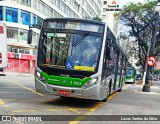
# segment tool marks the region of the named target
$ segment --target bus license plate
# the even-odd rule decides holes
[[[60,90],[59,89],[58,94],[65,95],[70,95],[70,91]]]

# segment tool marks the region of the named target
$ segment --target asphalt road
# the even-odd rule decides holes
[[[123,92],[117,92],[113,94],[109,97],[109,101],[107,103],[78,99],[63,99],[57,96],[44,95],[39,93],[36,93],[34,89],[34,80],[33,76],[26,76],[8,75],[4,77],[0,77],[0,115],[77,115],[74,119],[69,121],[49,122],[41,122],[44,123],[53,123],[57,124],[66,123],[72,124],[85,123],[89,124],[96,123],[105,123],[107,122],[103,122],[97,121],[93,122],[83,121],[87,119],[87,117],[81,115],[160,115],[160,88],[157,81],[155,87],[151,87],[151,92],[147,93],[141,92],[142,86],[127,84],[123,87]],[[112,123],[118,124],[124,122],[114,122],[116,121],[108,122],[107,123]],[[136,123],[138,122],[133,122],[127,121],[126,123]],[[98,116],[94,116],[91,118],[97,118],[98,120]],[[140,122],[150,124],[152,122]],[[155,121],[153,123],[160,123]],[[24,123],[22,122],[15,122],[18,123]]]

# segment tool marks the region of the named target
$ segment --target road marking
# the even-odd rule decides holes
[[[116,92],[110,96],[109,99],[110,100],[111,99],[118,94],[120,93],[118,92]]]
[[[131,84],[125,86],[121,89],[123,90],[129,87]]]
[[[100,102],[92,108],[89,109],[90,112],[92,112],[96,110],[101,107],[104,103],[100,103]]]
[[[47,111],[51,112],[56,111],[58,110],[56,109],[47,109]]]
[[[99,108],[105,104],[101,102],[99,102],[99,103],[94,106],[94,107],[89,109],[89,112],[88,112],[83,115],[90,115],[91,114]],[[77,124],[84,119],[85,119],[85,116],[80,116],[76,118],[72,121],[70,122],[68,123],[70,124]],[[109,99],[111,99],[119,93],[120,92],[117,92],[115,93],[110,96],[109,95]]]
[[[100,102],[92,108],[89,109],[89,112],[85,113],[84,116],[80,116],[76,118],[72,121],[69,122],[69,124],[76,124],[81,123],[79,122],[85,119],[85,115],[91,115],[91,114],[105,104]],[[108,99],[110,100],[111,99],[115,96],[121,92],[117,92],[113,93],[111,96],[110,95]],[[129,87],[131,85],[125,85],[127,86],[123,87],[123,90]]]
[[[13,93],[17,94],[28,93],[33,93],[31,92],[0,92],[0,94],[6,94]]]
[[[36,110],[14,110],[13,112],[17,113],[26,112],[34,112]]]
[[[68,110],[78,113],[82,113],[77,110],[78,109],[73,108],[69,108]]]
[[[28,90],[40,96],[45,96],[43,94],[39,93],[38,93],[35,91],[29,88],[18,83],[11,80],[7,80],[21,87],[23,87],[23,88]]]
[[[1,99],[0,100],[0,105],[5,105],[4,101]]]
[[[0,101],[0,105],[6,108],[7,108],[7,106],[3,100],[1,98]]]
[[[85,116],[80,116],[78,117],[72,121],[67,124],[78,124],[80,121],[85,119]]]

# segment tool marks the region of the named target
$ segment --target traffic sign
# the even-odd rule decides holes
[[[156,64],[156,58],[153,56],[149,56],[147,59],[147,64],[148,66],[152,66]]]

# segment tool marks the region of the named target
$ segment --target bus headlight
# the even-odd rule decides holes
[[[36,77],[43,82],[46,83],[46,81],[44,77],[39,73],[41,72],[36,71]]]
[[[36,74],[40,79],[41,74],[38,72]]]
[[[97,83],[98,79],[98,77],[94,78],[91,80],[91,83]]]
[[[91,87],[92,86],[97,84],[98,82],[98,77],[94,77],[96,78],[92,78],[89,82],[88,80],[88,83],[85,84],[84,87],[87,88]]]

